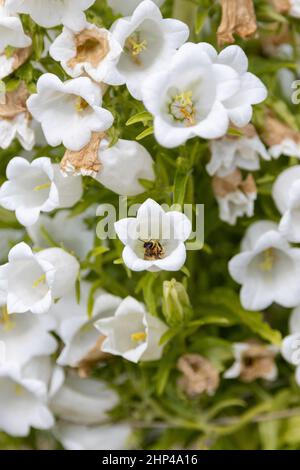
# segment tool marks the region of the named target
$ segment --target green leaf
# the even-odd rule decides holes
[[[148,122],[153,120],[153,116],[148,112],[144,111],[136,114],[128,119],[126,123],[126,126],[130,126],[134,124],[142,122],[145,126],[147,123]]]
[[[137,141],[139,141],[154,133],[154,128],[152,127],[150,127],[148,128],[139,134],[136,138]]]

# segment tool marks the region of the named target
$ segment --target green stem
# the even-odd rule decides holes
[[[198,5],[188,0],[174,0],[173,11],[173,15],[172,13],[173,18],[179,19],[188,25],[190,29],[190,39],[192,39],[194,35],[195,25],[195,21],[197,13]]]

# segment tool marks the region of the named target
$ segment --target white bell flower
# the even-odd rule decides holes
[[[41,76],[37,83],[37,94],[31,95],[27,102],[28,109],[36,120],[40,122],[46,139],[49,145],[54,146],[62,144],[68,149],[78,151],[90,142],[92,133],[107,130],[113,124],[113,117],[110,112],[101,107],[102,103],[102,97],[101,88],[87,77],[81,77],[63,82],[56,75],[47,73]]]
[[[134,196],[145,192],[145,188],[140,184],[139,179],[153,181],[155,178],[153,167],[154,163],[151,156],[145,147],[134,141],[119,139],[115,145],[109,148],[109,142],[104,139],[100,145],[98,154],[101,165],[101,169],[95,177],[103,186],[120,195],[125,196]]]
[[[118,85],[122,84],[118,73],[115,72],[115,67],[122,52],[122,48],[118,42],[110,32],[104,28],[100,28],[87,22],[85,26],[80,32],[75,32],[64,26],[63,32],[56,38],[50,47],[49,53],[55,60],[60,62],[67,74],[73,78],[86,74],[92,78],[95,82],[102,82],[111,85]]]
[[[48,389],[45,380],[48,374],[49,365],[47,357],[36,358],[26,364],[21,371],[17,365],[9,363],[0,366],[0,429],[8,434],[12,436],[28,436],[31,427],[38,429],[44,430],[52,428],[54,424],[54,418],[47,405],[47,399]]]
[[[165,212],[160,205],[151,199],[147,199],[140,207],[135,218],[125,218],[120,220],[115,223],[115,230],[119,238],[125,246],[122,256],[124,262],[128,268],[134,271],[158,271],[162,270],[171,271],[177,271],[181,269],[185,262],[186,258],[186,248],[184,242],[189,238],[192,228],[190,220],[182,213],[178,211]]]
[[[128,424],[124,423],[110,424],[98,426],[87,426],[71,424],[60,420],[56,425],[53,431],[56,437],[62,444],[66,450],[127,450],[129,438],[132,430]]]
[[[233,343],[233,350],[235,361],[231,367],[224,373],[224,378],[229,379],[239,378],[245,382],[251,382],[257,379],[264,379],[270,381],[275,381],[278,375],[278,370],[275,361],[275,357],[278,352],[278,348],[273,345],[265,345],[260,343],[248,341],[250,342],[238,343]]]
[[[300,302],[300,292],[298,282],[298,277],[300,274],[300,249],[290,247],[288,243],[277,230],[277,225],[269,221],[260,221],[251,225],[247,231],[244,239],[242,243],[242,253],[233,257],[229,263],[229,271],[233,279],[237,282],[242,285],[240,296],[241,302],[244,308],[250,310],[258,310],[267,308],[274,302],[288,308],[297,306]]]
[[[133,13],[136,8],[143,0],[108,0],[108,3],[111,8],[116,12],[121,14],[124,16],[129,16]],[[161,6],[164,2],[164,0],[152,0],[156,5]]]
[[[87,313],[87,296],[84,292],[81,302],[81,311],[74,315],[68,317],[61,322],[60,335],[65,345],[57,361],[58,364],[63,366],[80,367],[80,362],[84,360],[95,347],[99,339],[99,332],[93,324],[101,318],[111,317],[115,312],[121,302],[120,298],[109,294],[103,293],[97,296],[95,300],[91,318],[89,320]],[[83,286],[83,290],[87,291],[87,287],[90,289],[90,286]]]
[[[4,362],[16,365],[21,368],[28,362],[35,357],[42,356],[48,356],[55,352],[57,345],[56,339],[49,333],[54,330],[55,324],[55,320],[48,315],[35,315],[31,313],[15,314],[8,315],[5,305],[0,310],[0,316],[1,320],[0,327],[0,340],[4,345]]]
[[[100,424],[108,420],[108,412],[119,403],[119,397],[115,392],[107,387],[106,383],[102,381],[93,379],[82,379],[75,375],[69,374],[65,379],[61,387],[50,397],[49,406],[55,416],[74,424],[91,425]]]
[[[78,275],[79,265],[75,258],[60,248],[50,248],[34,254],[31,249],[26,243],[22,242],[11,249],[8,256],[8,262],[0,267],[0,288],[2,295],[6,295],[8,313],[24,313],[28,311],[37,314],[46,313],[50,308],[54,300],[59,298],[71,291],[75,284]]]
[[[93,231],[88,229],[84,221],[86,214],[81,214],[75,217],[71,217],[70,212],[66,210],[63,210],[58,212],[52,217],[43,213],[34,225],[27,227],[27,231],[36,248],[47,248],[51,246],[50,243],[53,242],[57,246],[62,246],[69,251],[74,252],[79,259],[85,259],[87,255],[93,248],[94,236]]]
[[[289,332],[290,334],[283,339],[281,350],[282,355],[286,361],[295,366],[296,366],[296,370],[295,377],[297,383],[300,387],[300,308],[298,305],[293,311],[290,317],[289,324]]]
[[[29,226],[35,224],[40,216],[40,212],[49,212],[55,209],[63,207],[70,207],[80,200],[82,193],[82,182],[80,177],[73,177],[65,178],[60,171],[59,166],[52,164],[50,159],[46,157],[42,157],[35,160],[30,163],[24,158],[20,157],[15,157],[9,163],[6,170],[8,181],[2,184],[0,191],[0,205],[6,209],[11,210],[16,212],[16,217],[21,224],[25,226]]]
[[[184,143],[189,139],[197,136],[207,139],[215,139],[226,135],[230,121],[237,127],[245,127],[252,118],[252,105],[259,103],[265,99],[267,95],[266,89],[262,82],[254,75],[248,72],[248,60],[242,49],[238,46],[228,46],[218,54],[210,44],[204,43],[195,44],[191,43],[186,43],[167,61],[163,70],[152,75],[143,82],[142,91],[142,98],[147,110],[154,115],[154,133],[157,141],[163,146],[169,148],[176,147]]]
[[[270,160],[271,158],[264,145],[256,133],[254,128],[250,128],[248,137],[247,135],[240,137],[227,136],[221,139],[210,141],[211,159],[208,165],[207,163],[206,169],[210,176],[216,175],[222,177],[226,176],[233,172],[237,168],[252,171],[259,170],[260,166],[260,157],[266,160]]]
[[[140,303],[131,297],[127,297],[122,302],[117,309],[114,316],[98,320],[95,325],[106,338],[102,345],[102,351],[115,355],[120,356],[132,362],[137,363],[140,361],[153,361],[161,358],[163,351],[163,346],[159,344],[161,338],[168,328],[162,321],[146,312],[144,305]]]
[[[49,28],[64,24],[76,30],[81,28],[85,21],[85,16],[84,11],[94,4],[96,0],[14,0],[6,0],[6,7],[12,12],[29,14],[36,23],[45,28]]]
[[[126,84],[129,91],[133,97],[140,100],[142,98],[141,87],[146,78],[150,76],[153,72],[160,70],[170,59],[178,47],[185,43],[189,35],[188,27],[180,21],[173,19],[163,19],[162,15],[158,7],[151,0],[145,0],[139,4],[130,17],[118,19],[112,26],[111,30],[115,38],[119,43],[123,50],[115,70],[119,75],[120,82]]]
[[[296,165],[284,170],[277,178],[273,186],[272,195],[278,209],[282,216],[279,226],[279,231],[289,241],[295,243],[300,242],[300,224],[299,220],[300,210],[300,165]]]

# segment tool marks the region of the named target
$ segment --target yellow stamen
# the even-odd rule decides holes
[[[7,332],[11,331],[15,326],[15,323],[12,322],[9,315],[7,308],[7,306],[3,306],[1,309],[2,314],[1,317],[1,323],[5,324],[4,325],[4,331]]]
[[[36,288],[41,284],[46,282],[46,275],[44,274],[39,277],[41,278],[39,278],[33,283],[32,287],[35,288]]]
[[[260,267],[263,271],[268,272],[272,270],[275,259],[275,257],[274,252],[272,248],[267,248],[263,253],[263,261],[264,262],[260,263]]]
[[[192,98],[192,91],[186,91],[188,92],[184,92],[176,96],[175,95],[174,101],[176,101],[181,104],[180,105],[184,107],[193,105]]]
[[[83,112],[86,108],[90,107],[89,106],[88,102],[81,97],[78,97],[76,100],[75,104],[75,108],[78,113]]]
[[[148,44],[146,40],[139,41],[139,37],[137,34],[136,36],[132,36],[127,39],[126,42],[125,46],[128,50],[131,55],[133,60],[136,64],[141,65],[141,62],[138,56],[144,51],[147,49]]]
[[[131,340],[135,342],[141,342],[146,340],[147,336],[148,335],[144,332],[137,332],[132,334],[131,335]]]
[[[50,187],[51,186],[51,182],[48,182],[40,185],[38,185],[34,187],[34,191],[38,191],[46,189]]]
[[[20,384],[16,384],[15,387],[15,392],[17,396],[20,396],[24,394],[24,389]]]
[[[183,122],[188,126],[195,125],[196,121],[194,104],[192,99],[192,95],[193,95],[192,91],[186,91],[174,96],[170,105],[170,112],[176,120]]]

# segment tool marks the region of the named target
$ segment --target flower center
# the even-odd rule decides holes
[[[192,126],[196,124],[196,112],[193,100],[192,99],[192,91],[187,91],[174,96],[169,106],[169,111],[175,120],[184,123],[186,127]]]
[[[140,54],[146,50],[148,46],[147,40],[142,40],[139,32],[138,32],[126,39],[125,48],[130,55],[134,63],[138,64],[136,65],[141,65]]]
[[[11,331],[16,325],[11,320],[6,306],[3,306],[1,309],[1,320],[0,320],[4,325],[4,331],[7,332]]]
[[[38,185],[34,187],[34,191],[39,191],[49,188],[51,186],[51,182],[48,182],[40,185]]]
[[[44,274],[42,275],[33,283],[32,288],[36,288],[41,284],[45,283],[46,281],[46,275]]]
[[[75,40],[76,50],[76,54],[73,58],[68,61],[68,67],[74,68],[78,63],[88,62],[94,67],[98,66],[102,61],[108,54],[110,49],[108,40],[107,35],[94,30],[84,30],[75,36]]]
[[[260,269],[265,272],[270,272],[272,269],[274,264],[275,258],[275,254],[273,249],[272,248],[268,248],[262,253],[263,260],[260,264]]]
[[[146,332],[136,332],[132,334],[131,335],[131,339],[133,342],[140,343],[145,341],[147,337],[147,336]]]
[[[75,108],[78,113],[81,113],[86,110],[89,106],[88,102],[84,99],[81,97],[77,97],[76,101],[75,102]]]

